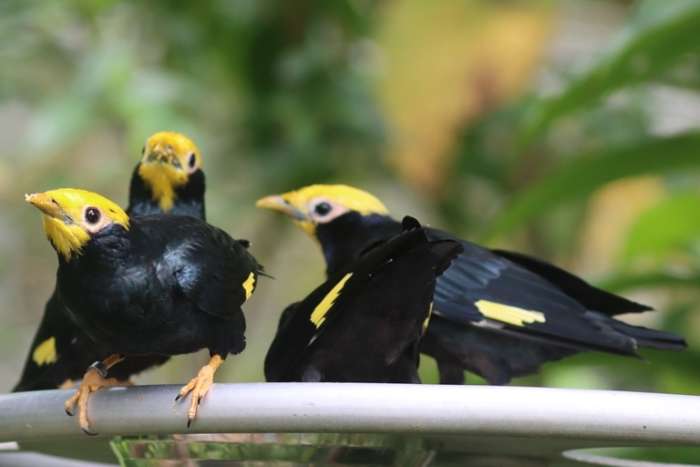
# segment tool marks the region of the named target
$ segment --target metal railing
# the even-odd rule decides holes
[[[97,392],[89,403],[92,428],[102,437],[188,433],[381,433],[421,436],[440,450],[485,455],[495,450],[498,454],[513,457],[539,455],[552,458],[567,450],[604,446],[624,446],[647,445],[664,446],[683,445],[700,446],[700,397],[679,395],[614,391],[555,389],[516,387],[305,383],[273,384],[256,383],[252,384],[215,384],[202,403],[197,418],[190,429],[186,428],[187,401],[173,402],[179,386],[170,385],[118,388]],[[63,403],[72,391],[57,390],[0,395],[0,442],[39,443],[59,438],[81,442],[88,437],[81,432],[75,420],[63,413]]]

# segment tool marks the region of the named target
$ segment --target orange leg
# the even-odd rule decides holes
[[[220,355],[214,354],[208,363],[201,368],[197,376],[191,379],[186,385],[181,388],[178,395],[175,400],[177,401],[191,393],[192,397],[188,414],[188,418],[187,427],[189,428],[196,415],[198,407],[202,399],[207,393],[213,383],[214,374],[222,363],[223,359]]]
[[[108,369],[119,363],[125,359],[122,355],[114,354],[103,361],[102,364]],[[128,378],[123,380],[119,380],[117,385],[127,387],[133,386],[136,384],[130,379]]]
[[[68,415],[72,416],[76,403],[78,406],[79,420],[79,424],[81,428],[86,434],[95,435],[96,433],[90,431],[89,427],[88,410],[87,404],[91,393],[105,387],[118,386],[122,384],[114,378],[107,378],[105,372],[111,367],[123,360],[122,356],[115,354],[102,361],[100,364],[90,367],[86,372],[76,393],[67,400],[64,405],[65,410]]]

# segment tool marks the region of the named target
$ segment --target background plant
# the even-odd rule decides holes
[[[56,263],[33,211],[23,206],[22,193],[62,185],[85,186],[125,202],[129,176],[146,135],[159,129],[176,129],[192,135],[203,148],[209,185],[208,210],[212,222],[253,241],[253,250],[277,279],[265,282],[247,308],[249,349],[224,367],[221,380],[254,381],[262,379],[262,360],[282,308],[322,280],[322,263],[315,245],[281,219],[253,210],[253,202],[258,196],[315,182],[348,182],[381,194],[397,215],[407,213],[490,245],[519,249],[563,265],[590,280],[655,306],[660,312],[629,320],[680,332],[689,337],[690,351],[680,354],[644,353],[647,362],[590,354],[546,366],[542,374],[515,383],[573,387],[617,388],[688,393],[700,393],[698,298],[700,291],[700,80],[700,3],[694,1],[492,2],[475,0],[447,2],[338,0],[198,2],[40,2],[11,0],[0,4],[0,155],[0,312],[2,316],[0,373],[6,390],[13,386],[53,281]],[[192,372],[203,357],[183,357],[140,379],[147,382],[176,382]],[[426,381],[435,381],[435,367],[426,360],[422,370]]]

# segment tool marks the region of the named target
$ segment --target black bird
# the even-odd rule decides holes
[[[180,133],[172,132],[158,132],[148,138],[142,150],[142,160],[138,163],[133,172],[130,185],[129,204],[128,212],[131,217],[164,213],[176,215],[187,215],[202,219],[206,219],[204,202],[205,186],[205,177],[202,167],[202,157],[200,151],[193,141]]]
[[[102,387],[118,384],[115,378],[104,378],[108,369],[131,356],[184,354],[207,348],[212,358],[180,392],[178,398],[192,393],[187,425],[194,419],[199,402],[213,382],[213,375],[227,355],[241,352],[245,346],[245,322],[241,306],[253,293],[261,267],[241,242],[233,239],[225,232],[198,219],[188,216],[156,215],[131,218],[115,203],[95,193],[74,189],[59,189],[25,196],[27,201],[43,212],[43,228],[58,255],[57,287],[59,295],[71,317],[102,351],[101,364],[87,369],[77,393],[66,402],[66,412],[71,413],[75,403],[79,406],[81,427],[88,433],[87,402],[90,393]]]
[[[460,242],[464,250],[439,279],[435,288],[433,317],[421,345],[421,351],[437,360],[441,384],[463,384],[465,369],[478,374],[492,384],[506,384],[514,377],[536,372],[542,363],[558,359],[577,352],[591,350],[635,356],[639,347],[680,350],[687,346],[681,337],[668,333],[627,324],[613,317],[618,314],[644,311],[650,308],[591,286],[581,279],[551,264],[517,253],[488,249],[439,230],[425,228],[429,240],[453,239]],[[392,218],[382,202],[367,192],[344,185],[313,185],[292,192],[266,197],[258,201],[257,206],[284,213],[320,244],[326,263],[328,276],[332,276],[354,262],[368,247],[401,231],[401,224]]]
[[[419,342],[429,319],[436,279],[448,266],[453,258],[461,252],[460,243],[450,240],[429,241],[424,230],[414,218],[406,217],[403,222],[403,232],[377,245],[346,268],[334,274],[302,301],[291,305],[283,312],[277,334],[265,358],[265,373],[267,381],[420,383],[417,371]]]
[[[131,180],[128,213],[131,217],[150,214],[165,213],[177,215],[190,215],[201,219],[205,218],[204,194],[205,190],[205,178],[202,168],[202,155],[194,142],[182,134],[174,132],[158,132],[148,138],[142,151],[142,160],[136,165]],[[83,376],[86,367],[100,358],[99,344],[92,342],[70,317],[55,289],[47,303],[38,329],[32,342],[20,380],[12,391],[22,391],[70,387]],[[169,356],[144,356],[131,358],[115,367],[110,374],[118,380],[128,382],[131,376],[168,361]]]

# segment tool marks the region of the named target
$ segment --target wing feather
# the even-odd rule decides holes
[[[435,295],[435,314],[454,323],[486,326],[520,334],[526,338],[530,335],[546,342],[562,343],[580,347],[632,355],[636,353],[636,343],[634,339],[618,331],[607,316],[589,309],[548,280],[513,262],[473,243],[461,241],[464,252],[454,260],[451,267],[438,279]],[[441,232],[433,238],[444,238],[447,234]]]

